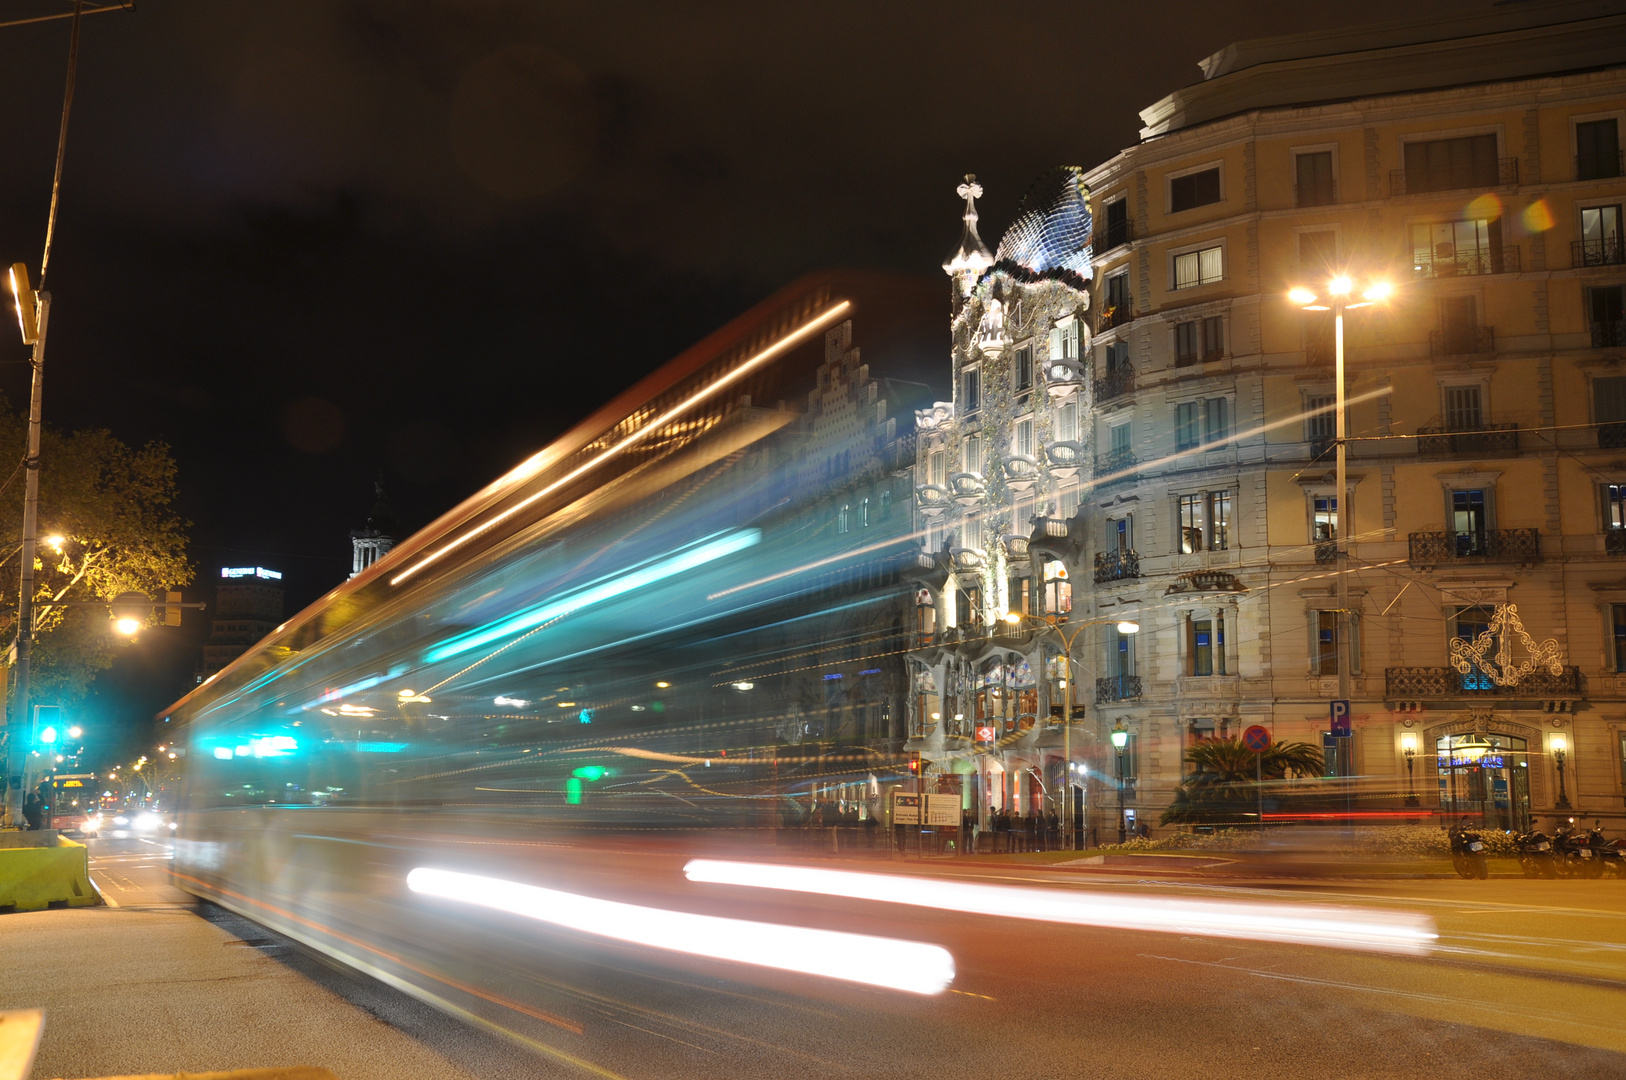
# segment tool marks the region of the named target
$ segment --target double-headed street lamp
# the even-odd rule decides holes
[[[1311,289],[1300,286],[1291,288],[1288,299],[1308,311],[1332,311],[1334,320],[1335,385],[1336,502],[1334,527],[1337,573],[1337,654],[1340,700],[1350,700],[1349,625],[1347,538],[1353,520],[1350,514],[1347,485],[1346,414],[1344,311],[1385,302],[1394,294],[1393,285],[1383,279],[1366,282],[1356,299],[1356,282],[1349,276],[1341,273],[1327,282],[1323,288],[1324,298]]]
[[[1063,725],[1064,747],[1064,786],[1063,829],[1066,835],[1065,845],[1070,849],[1074,846],[1074,826],[1070,735],[1073,715],[1075,683],[1072,652],[1075,641],[1085,628],[1116,622],[1117,631],[1124,634],[1137,634],[1140,629],[1139,623],[1132,620],[1098,619],[1073,623],[1056,613],[1038,617],[1014,611],[1005,614],[1004,619],[1008,624],[1017,625],[1025,619],[1050,629],[1063,642],[1064,672],[1064,708]],[[1071,627],[1071,633],[1064,631],[1063,627]]]

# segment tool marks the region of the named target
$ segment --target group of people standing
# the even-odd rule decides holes
[[[979,830],[974,813],[968,810],[962,816],[959,852],[969,854],[980,850],[986,853],[1003,852],[1034,852],[1061,849],[1061,823],[1058,814],[1042,812],[1026,815],[990,806],[986,829]],[[979,832],[992,837],[989,841],[979,843],[976,838]]]

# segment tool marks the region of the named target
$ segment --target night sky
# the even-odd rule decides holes
[[[156,438],[173,446],[202,598],[223,564],[262,564],[287,573],[290,613],[347,575],[350,531],[367,516],[377,475],[405,527],[423,525],[638,377],[800,273],[837,266],[884,270],[920,280],[922,333],[891,345],[914,367],[947,358],[947,283],[938,266],[959,240],[957,181],[969,170],[984,183],[982,235],[993,247],[1032,179],[1053,164],[1093,165],[1136,140],[1139,109],[1199,77],[1196,61],[1233,40],[1415,16],[1416,2],[1152,2],[726,4],[285,2],[262,4],[143,1],[138,10],[86,17],[59,222],[47,286],[53,295],[46,387],[46,422],[65,428],[104,426],[133,444]],[[0,262],[25,261],[38,274],[70,26],[63,21],[0,29],[0,66],[8,73],[0,117]],[[94,708],[132,730],[189,685],[206,619],[190,612],[184,631],[151,631],[103,680]],[[27,406],[25,351],[18,335],[0,333],[0,385],[15,410]],[[68,10],[62,0],[7,0],[0,19]],[[1484,11],[1489,0],[1430,5]]]

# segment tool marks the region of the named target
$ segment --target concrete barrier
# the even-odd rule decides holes
[[[54,905],[78,907],[99,905],[103,901],[89,880],[88,871],[88,851],[84,845],[57,835],[53,846],[0,847],[0,910],[28,911],[41,910]]]

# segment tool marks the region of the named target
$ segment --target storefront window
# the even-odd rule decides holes
[[[1477,819],[1484,827],[1518,832],[1527,830],[1530,824],[1529,773],[1526,739],[1500,734],[1482,736],[1492,745],[1483,755],[1459,748],[1474,737],[1471,733],[1440,737],[1436,743],[1439,805],[1443,814],[1450,818],[1465,816]]]

